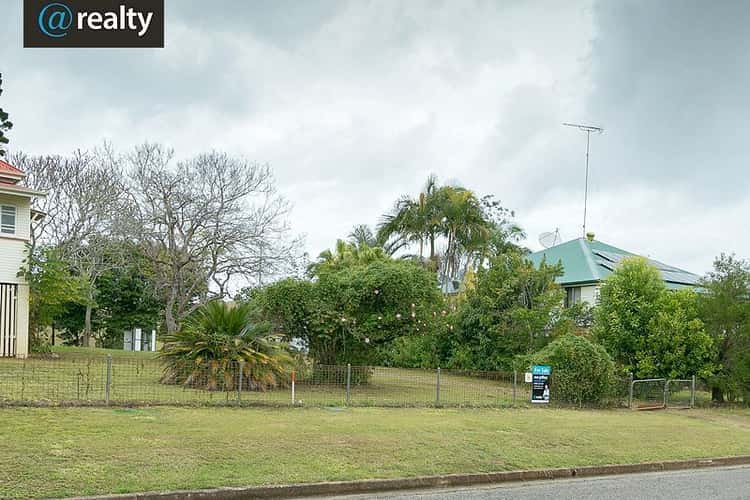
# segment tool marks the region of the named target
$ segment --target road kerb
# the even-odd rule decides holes
[[[75,497],[79,500],[163,500],[196,499],[227,500],[275,498],[295,498],[313,496],[357,494],[389,491],[471,486],[553,479],[683,470],[750,464],[750,456],[725,457],[615,465],[591,466],[534,470],[506,471],[502,472],[424,476],[408,478],[326,482],[270,486],[237,487],[159,492],[149,492],[81,497]]]

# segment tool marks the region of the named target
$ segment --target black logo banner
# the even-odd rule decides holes
[[[24,36],[24,47],[47,47],[164,48],[164,0],[24,0],[23,28]]]

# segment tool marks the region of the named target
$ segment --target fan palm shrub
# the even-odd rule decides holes
[[[251,390],[266,390],[287,385],[293,365],[293,359],[285,344],[275,338],[268,323],[253,321],[253,310],[249,304],[232,305],[219,301],[212,301],[202,306],[185,320],[178,332],[165,337],[165,343],[159,355],[165,364],[164,374],[160,382],[168,384],[180,384],[191,387],[212,390],[234,390],[239,380],[239,365],[243,366],[243,388]]]

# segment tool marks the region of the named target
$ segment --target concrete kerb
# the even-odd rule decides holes
[[[83,497],[75,497],[79,500],[161,500],[196,499],[227,500],[271,498],[294,498],[315,496],[357,494],[399,490],[407,490],[470,486],[552,479],[599,476],[650,472],[683,470],[712,467],[743,465],[750,465],[750,456],[738,456],[704,459],[698,459],[630,464],[499,472],[416,477],[412,478],[329,482],[271,486],[241,487],[230,487],[188,491],[150,492]]]

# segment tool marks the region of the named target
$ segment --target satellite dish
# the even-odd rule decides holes
[[[558,227],[554,232],[544,232],[540,234],[538,240],[541,245],[545,248],[549,248],[558,244],[562,241],[561,240]]]

